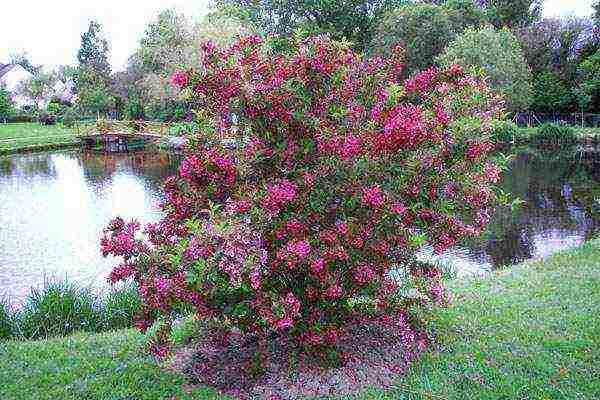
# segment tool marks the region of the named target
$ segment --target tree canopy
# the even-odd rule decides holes
[[[441,66],[448,66],[457,63],[466,68],[475,67],[482,68],[489,77],[492,86],[504,94],[507,107],[510,111],[519,111],[527,109],[531,101],[531,73],[524,56],[518,38],[507,28],[498,29],[489,26],[478,29],[470,28],[458,36],[456,40],[451,43],[443,54],[436,59]]]
[[[301,32],[314,34],[321,33],[327,33],[333,38],[339,40],[343,39],[351,41],[356,49],[362,50],[369,41],[374,30],[385,13],[401,5],[408,3],[408,0],[258,0],[217,0],[217,5],[228,13],[248,22],[266,34],[276,34],[289,36],[297,32]]]

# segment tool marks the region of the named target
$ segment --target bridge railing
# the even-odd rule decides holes
[[[82,136],[112,133],[126,133],[130,134],[139,133],[148,133],[163,136],[167,136],[169,132],[170,124],[160,122],[148,121],[135,121],[107,120],[97,120],[97,121],[78,123],[76,126],[77,135]]]

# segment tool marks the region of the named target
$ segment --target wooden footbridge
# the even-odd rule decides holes
[[[165,123],[142,121],[123,121],[99,120],[94,122],[81,124],[77,124],[77,137],[85,148],[91,149],[100,147],[107,152],[127,152],[134,148],[145,145],[148,141],[153,141],[167,137],[170,125]]]

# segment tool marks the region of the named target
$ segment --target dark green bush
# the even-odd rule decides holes
[[[66,281],[48,281],[39,288],[32,288],[22,308],[15,311],[9,305],[8,301],[0,301],[0,340],[12,338],[24,340],[66,335],[76,331],[84,331],[95,332],[132,327],[134,326],[134,317],[141,307],[141,301],[136,286],[130,285],[112,289],[102,296],[96,295],[88,289]]]
[[[517,125],[509,121],[498,121],[492,124],[493,134],[492,132],[493,137],[497,142],[508,143],[515,141],[519,135],[519,129]]]
[[[554,143],[558,144],[563,143],[571,143],[575,141],[577,136],[574,128],[567,125],[563,125],[548,123],[542,125],[538,128],[535,136],[535,140],[540,143]]]
[[[42,338],[69,334],[75,331],[97,331],[101,326],[101,314],[96,302],[96,298],[89,289],[79,287],[74,284],[64,281],[48,281],[40,288],[32,288],[30,293],[26,299],[24,307],[16,314],[18,330],[17,334],[23,338],[29,339]]]
[[[108,330],[125,328],[134,326],[134,318],[141,308],[141,300],[136,287],[132,285],[116,289],[111,290],[106,297],[103,305],[102,320],[103,328]]]
[[[13,335],[13,316],[10,307],[8,303],[5,299],[0,299],[0,340],[11,338]]]

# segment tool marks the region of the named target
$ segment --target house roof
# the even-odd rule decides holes
[[[0,79],[14,67],[14,64],[4,64],[0,63]]]

